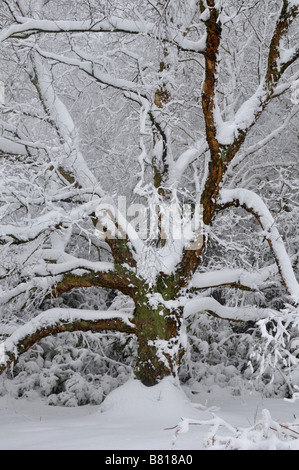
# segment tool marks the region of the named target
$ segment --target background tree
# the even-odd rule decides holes
[[[297,109],[290,99],[290,88],[298,78],[298,1],[274,0],[262,5],[253,1],[174,1],[90,2],[22,1],[2,2],[0,42],[3,67],[0,78],[5,84],[6,100],[1,109],[1,295],[3,335],[12,323],[19,327],[1,344],[1,372],[43,337],[64,332],[85,331],[117,331],[136,338],[138,347],[134,372],[145,385],[152,385],[167,375],[176,376],[187,346],[186,325],[204,312],[229,321],[258,322],[265,327],[270,321],[282,326],[275,339],[284,338],[286,323],[297,322],[299,287],[294,271],[298,258],[296,250],[298,211],[298,151],[296,129]],[[181,215],[185,203],[202,205],[203,231],[197,226],[192,239],[164,237],[163,210],[172,207]],[[118,196],[126,196],[127,206],[134,202],[157,210],[157,237],[141,237],[132,220],[124,218],[118,206]],[[79,292],[86,300],[95,289],[108,289],[132,299],[125,309],[74,306],[64,303],[69,293]],[[112,238],[111,223],[123,234],[123,238]],[[95,227],[103,227],[105,236],[99,239]]]

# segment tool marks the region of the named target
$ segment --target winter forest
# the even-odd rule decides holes
[[[59,427],[64,415],[69,426],[89,438],[89,447],[96,448],[108,448],[213,449],[299,449],[299,250],[299,0],[2,0],[0,6],[0,416],[0,448],[11,447],[19,429],[24,429],[13,445],[39,447],[30,426],[36,409],[48,445],[70,447],[61,430],[56,442],[41,414]],[[251,397],[250,419],[235,425],[229,407]],[[255,396],[270,403],[255,420]],[[119,441],[113,442],[113,427],[132,426],[118,431]],[[88,443],[75,436],[76,447],[86,448]],[[20,419],[28,412],[28,422]]]

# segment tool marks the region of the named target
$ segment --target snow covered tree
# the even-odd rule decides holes
[[[134,375],[146,385],[152,385],[168,375],[177,376],[186,346],[186,323],[191,316],[206,314],[231,321],[257,321],[286,316],[285,305],[296,312],[299,299],[299,286],[294,271],[298,256],[296,250],[298,215],[298,148],[296,126],[298,109],[289,96],[298,77],[298,26],[299,4],[297,0],[272,0],[265,2],[230,0],[140,0],[132,2],[120,0],[60,2],[53,0],[3,0],[0,7],[1,79],[5,86],[5,101],[1,105],[0,170],[1,180],[1,287],[0,296],[2,329],[9,336],[0,345],[0,369],[1,373],[24,352],[46,336],[75,331],[115,331],[136,336],[138,347]],[[118,291],[132,300],[130,306],[119,310],[60,307],[57,299],[79,288],[87,299],[91,288]],[[10,335],[9,326],[13,319],[18,326]],[[287,219],[288,231],[282,227]]]

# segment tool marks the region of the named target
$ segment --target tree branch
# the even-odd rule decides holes
[[[195,297],[187,301],[184,307],[184,316],[185,318],[196,313],[202,312],[206,312],[215,317],[231,321],[235,321],[239,322],[244,321],[254,321],[262,319],[267,318],[273,314],[273,310],[269,309],[265,309],[249,306],[240,306],[230,307],[222,305],[217,301],[213,298],[209,297]]]
[[[190,40],[184,35],[177,30],[173,36],[166,34],[157,33],[157,29],[155,23],[133,20],[111,17],[105,20],[100,19],[76,21],[66,20],[59,20],[55,21],[43,19],[35,19],[17,16],[19,24],[15,24],[3,30],[0,36],[0,43],[10,38],[25,39],[32,35],[40,34],[91,33],[122,33],[134,35],[145,35],[151,38],[161,40],[174,45],[182,51],[189,52],[194,52],[203,54],[205,50],[205,34],[197,41]]]
[[[236,269],[224,269],[202,273],[195,273],[190,283],[190,288],[204,289],[214,287],[229,286],[247,290],[256,290],[261,288],[264,283],[275,271],[274,266],[277,272],[277,265],[273,265],[258,271],[249,272],[242,268]]]
[[[272,252],[284,285],[288,294],[292,297],[295,302],[299,303],[299,284],[294,273],[291,262],[285,248],[284,243],[275,225],[275,222],[269,210],[261,198],[253,192],[245,189],[222,189],[220,193],[222,208],[231,207],[229,206],[241,207],[254,216],[264,232],[265,237]]]
[[[57,308],[55,309],[47,310],[16,330],[10,337],[0,344],[0,374],[6,370],[10,364],[16,361],[19,356],[25,352],[42,339],[50,335],[54,335],[65,332],[84,331],[91,331],[95,332],[108,330],[121,332],[129,334],[136,334],[135,326],[129,320],[129,314],[116,311],[93,311],[74,309],[67,309]]]
[[[212,219],[215,208],[216,198],[219,191],[219,184],[222,178],[223,172],[223,165],[220,156],[220,147],[217,138],[217,130],[215,116],[216,96],[217,74],[219,55],[219,50],[222,30],[219,15],[219,10],[216,8],[214,0],[208,0],[207,2],[209,9],[209,17],[205,20],[206,28],[205,69],[205,75],[202,90],[202,107],[205,121],[206,137],[210,152],[209,170],[204,189],[201,196],[201,202],[203,209],[203,223],[207,226],[211,224]],[[185,250],[181,261],[177,268],[179,274],[182,281],[190,278],[198,266],[201,260],[201,256],[205,243],[205,237],[203,237],[200,246],[197,250]],[[200,8],[203,9],[203,4]]]
[[[280,42],[299,13],[299,5],[289,1],[283,0],[283,5],[273,33],[268,55],[268,66],[263,80],[256,91],[238,110],[233,121],[228,124],[222,121],[221,115],[217,105],[216,95],[217,73],[217,66],[221,36],[221,23],[218,10],[215,5],[215,0],[206,0],[209,8],[209,18],[205,21],[207,33],[205,56],[205,76],[202,93],[202,106],[204,114],[207,140],[210,151],[209,171],[201,197],[201,203],[203,207],[203,223],[207,226],[211,225],[216,208],[221,182],[230,162],[235,158],[249,131],[255,124],[275,93],[275,88],[284,71],[295,61],[298,56],[297,50],[288,60],[280,63]],[[199,264],[204,244],[200,249],[194,252],[186,251],[178,268],[183,278],[193,273]],[[203,10],[203,2],[200,6]]]
[[[267,88],[272,95],[274,89],[282,74],[299,56],[299,52],[298,47],[285,61],[281,55],[280,45],[282,37],[285,35],[292,23],[299,14],[299,5],[287,0],[283,0],[282,8],[281,9],[272,38],[269,49],[268,61],[268,65],[265,80]]]

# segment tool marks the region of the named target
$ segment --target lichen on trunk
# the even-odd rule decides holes
[[[177,376],[178,370],[184,350],[181,343],[182,313],[181,308],[172,309],[163,305],[163,299],[160,293],[156,292],[141,297],[136,303],[136,307],[134,317],[138,340],[138,351],[135,369],[135,376],[145,385],[150,386],[154,385],[166,376]],[[157,301],[158,297],[162,301]]]

